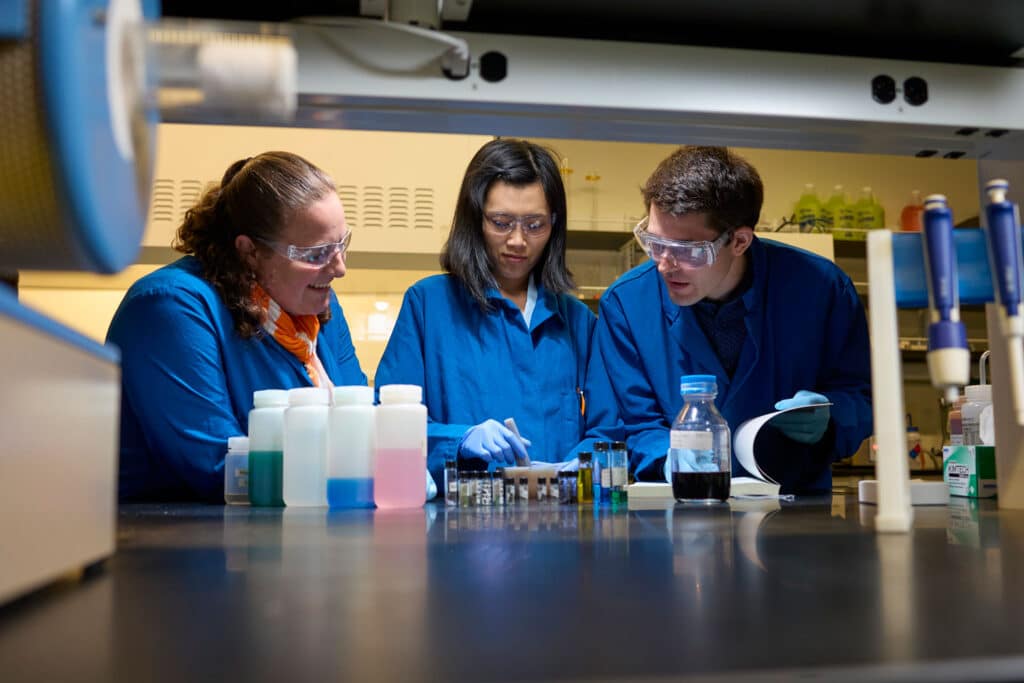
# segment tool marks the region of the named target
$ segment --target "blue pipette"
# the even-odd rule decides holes
[[[933,386],[944,392],[947,402],[951,404],[956,401],[960,387],[969,383],[970,357],[965,328],[960,319],[956,255],[953,238],[952,216],[944,195],[929,195],[925,200],[922,243],[929,299],[930,319],[926,360]]]
[[[998,306],[1002,333],[1007,345],[1008,360],[1014,408],[1018,424],[1024,425],[1024,335],[1024,317],[1022,309],[1022,274],[1024,270],[1019,215],[1017,206],[1007,200],[1008,181],[996,178],[985,185],[988,202],[985,208],[989,258],[993,279],[993,288]]]

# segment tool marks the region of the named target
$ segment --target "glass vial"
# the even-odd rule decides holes
[[[516,501],[516,487],[514,479],[511,475],[506,475],[504,479],[504,484],[506,505],[513,505]]]
[[[678,501],[708,503],[727,500],[729,496],[731,467],[730,428],[713,403],[717,393],[716,378],[712,375],[683,375],[680,381],[680,389],[683,405],[671,428],[669,453],[673,495]]]
[[[608,442],[604,441],[595,441],[593,446],[594,450],[594,492],[595,490],[594,500],[603,503],[608,503],[610,500],[611,482],[611,453]]]
[[[524,503],[528,503],[529,499],[529,492],[528,477],[520,477],[518,481],[519,488],[517,498]]]
[[[545,503],[547,498],[548,482],[547,477],[539,477],[537,480],[537,499],[538,503]]]
[[[446,506],[455,507],[459,505],[459,480],[456,459],[451,458],[446,460],[444,473]]]
[[[224,464],[224,496],[226,504],[237,505],[249,505],[248,479],[249,439],[245,436],[235,436],[228,439],[228,446]]]
[[[593,473],[592,452],[582,451],[578,455],[579,464],[577,476],[577,501],[581,503],[593,502]]]
[[[480,471],[479,476],[480,506],[487,507],[492,506],[492,486],[490,474],[488,471]]]
[[[625,503],[627,499],[628,471],[628,453],[625,442],[615,440],[611,445],[609,456],[611,475],[611,502],[616,503]]]
[[[494,472],[492,482],[492,500],[494,505],[504,506],[506,503],[504,488],[504,468],[497,468]]]

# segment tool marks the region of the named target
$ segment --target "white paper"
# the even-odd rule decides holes
[[[748,420],[740,425],[733,434],[733,449],[739,463],[751,476],[775,484],[779,484],[759,467],[754,456],[754,445],[759,432],[772,418],[785,413],[803,410],[812,410],[820,407],[831,406],[832,402],[821,402],[772,412]]]

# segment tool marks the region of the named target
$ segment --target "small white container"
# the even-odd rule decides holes
[[[376,438],[375,427],[376,409],[374,405],[374,390],[367,386],[340,386],[333,389],[334,404],[329,413],[328,425],[327,474],[327,497],[329,506],[333,508],[374,508],[374,453]]]
[[[283,497],[286,506],[326,506],[326,466],[327,428],[330,394],[328,388],[302,387],[288,391],[289,405],[284,415],[283,462],[283,475],[282,479]]]
[[[427,439],[426,435],[427,411],[422,402],[422,388],[415,385],[385,385],[379,388],[380,404],[377,408],[376,430],[377,438],[374,485],[374,495],[377,506],[381,508],[413,508],[422,506],[426,499],[425,480]]]

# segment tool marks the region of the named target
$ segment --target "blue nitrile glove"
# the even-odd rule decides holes
[[[484,422],[473,427],[467,431],[459,445],[458,451],[461,456],[481,459],[486,462],[493,462],[505,465],[515,465],[517,458],[524,460],[528,457],[526,449],[532,443],[527,439],[518,437],[502,424],[494,419],[489,419]]]
[[[433,499],[437,495],[438,491],[437,486],[428,470],[426,473],[426,499],[429,500]]]
[[[805,444],[814,444],[821,440],[827,429],[830,417],[830,406],[820,406],[812,410],[794,411],[777,416],[771,420],[770,424],[792,440]],[[775,410],[782,410],[821,403],[826,403],[830,400],[824,395],[806,390],[800,390],[791,398],[778,401],[775,405]]]

